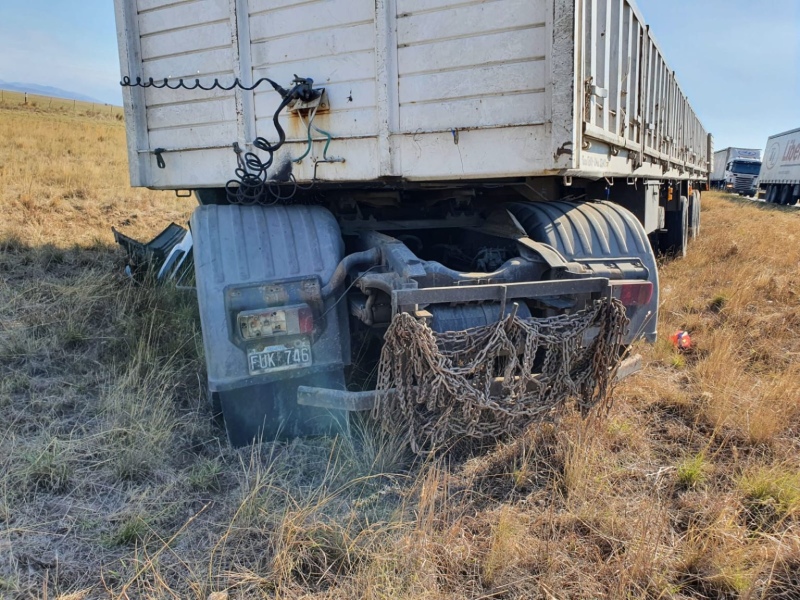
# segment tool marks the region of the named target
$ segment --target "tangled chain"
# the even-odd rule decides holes
[[[494,324],[460,331],[436,333],[425,323],[406,313],[397,314],[387,330],[378,373],[378,397],[372,414],[391,432],[405,439],[416,454],[431,450],[454,438],[495,439],[519,433],[531,422],[551,415],[573,397],[584,414],[594,407],[607,408],[610,402],[610,393],[619,363],[619,350],[628,321],[624,306],[616,299],[603,300],[575,314],[536,319],[521,319],[512,315]],[[590,344],[583,346],[584,335],[592,327],[600,331]]]

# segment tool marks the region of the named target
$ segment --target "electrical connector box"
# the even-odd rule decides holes
[[[318,112],[323,112],[329,109],[330,106],[325,88],[315,88],[314,92],[318,92],[317,97],[309,101],[304,101],[300,99],[294,100],[288,104],[287,108],[290,112],[299,113],[309,112],[315,109]]]

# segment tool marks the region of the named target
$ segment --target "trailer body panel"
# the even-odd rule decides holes
[[[766,144],[765,158],[761,166],[759,177],[760,184],[800,184],[800,128],[769,137]]]
[[[122,77],[170,84],[230,86],[237,79],[247,87],[266,76],[287,87],[295,74],[311,78],[326,91],[326,103],[315,116],[315,125],[333,135],[329,153],[345,161],[320,163],[324,138],[317,135],[309,156],[292,167],[298,182],[324,181],[355,185],[380,181],[468,181],[541,176],[703,179],[709,171],[708,138],[633,0],[497,0],[479,3],[452,0],[333,0],[296,4],[281,0],[116,0]],[[281,97],[266,83],[250,90],[142,88],[124,87],[132,184],[160,189],[190,189],[225,186],[238,165],[233,145],[251,152],[256,135],[275,141],[273,115]],[[289,138],[276,158],[283,162],[301,156],[307,147],[307,126],[296,112],[284,111],[279,118]]]

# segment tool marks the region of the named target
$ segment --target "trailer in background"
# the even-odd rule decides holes
[[[714,153],[713,167],[710,179],[710,184],[714,188],[742,195],[754,196],[757,192],[755,183],[761,166],[761,150],[729,147]]]
[[[765,153],[765,159],[761,167],[759,175],[759,188],[764,191],[766,202],[788,205],[793,205],[800,201],[800,128],[768,137]]]
[[[700,227],[700,192],[710,175],[711,139],[696,116],[633,0],[329,0],[295,3],[278,0],[115,0],[132,185],[161,189],[194,189],[201,204],[191,219],[198,296],[211,393],[220,402],[232,442],[245,443],[255,436],[323,432],[343,421],[343,411],[372,406],[377,398],[376,362],[385,336],[402,314],[427,322],[435,337],[494,325],[500,321],[541,324],[576,318],[599,303],[622,302],[631,325],[619,343],[655,338],[659,289],[654,247],[682,256]],[[562,384],[592,365],[557,353],[595,343],[599,328],[584,331],[568,325],[551,340],[556,353],[528,355],[527,370],[560,366]],[[500,359],[487,365],[497,376],[482,389],[496,406],[520,406],[532,396],[557,389],[539,382],[510,393],[530,372],[509,377]],[[419,372],[395,379],[398,397],[424,391]]]

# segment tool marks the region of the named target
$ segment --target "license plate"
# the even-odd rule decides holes
[[[309,339],[304,338],[289,343],[277,345],[263,345],[249,348],[247,357],[249,372],[252,375],[262,374],[305,367],[312,366],[312,358]]]

